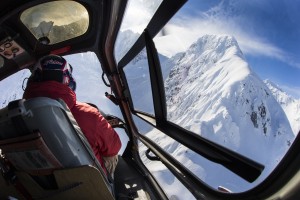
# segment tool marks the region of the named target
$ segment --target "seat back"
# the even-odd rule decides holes
[[[91,154],[89,145],[85,141],[83,134],[78,134],[79,127],[73,124],[75,120],[72,122],[67,113],[66,108],[62,101],[61,102],[45,97],[40,97],[27,100],[24,99],[12,102],[5,108],[0,111],[0,129],[2,130],[0,134],[0,143],[4,153],[6,144],[11,146],[15,144],[16,150],[15,155],[19,152],[18,145],[24,144],[20,143],[23,140],[27,141],[29,136],[29,138],[34,138],[39,135],[44,139],[42,139],[49,149],[56,157],[63,167],[72,167],[84,165],[95,165],[96,160],[94,156]],[[30,151],[26,151],[24,156],[21,156],[22,159],[26,159],[29,161],[34,158],[34,153]],[[39,163],[36,163],[36,169],[40,167]],[[14,148],[9,148],[10,153]],[[23,164],[28,163],[25,160]]]
[[[30,183],[29,177],[33,177],[32,182],[36,181],[40,188],[38,194],[34,194],[40,196],[43,194],[42,190],[53,189],[60,190],[56,178],[53,174],[57,174],[58,170],[73,169],[84,166],[91,166],[97,170],[108,190],[112,190],[110,185],[101,167],[85,137],[82,133],[72,114],[65,103],[61,100],[55,100],[44,97],[40,97],[27,100],[22,99],[12,102],[6,107],[0,110],[0,148],[6,160],[12,165],[16,172],[21,177],[28,177],[23,179]],[[36,189],[28,188],[27,189],[31,191],[36,191]],[[52,180],[53,183],[47,183]]]

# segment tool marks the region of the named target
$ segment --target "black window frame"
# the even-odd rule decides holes
[[[153,39],[156,35],[172,17],[184,4],[186,0],[164,0],[159,7],[153,17],[144,31],[128,52],[123,57],[118,64],[118,69],[125,87],[125,93],[132,113],[170,137],[192,150],[198,154],[213,162],[223,166],[250,183],[256,180],[261,174],[264,168],[261,164],[222,146],[206,139],[171,122],[167,120],[166,111],[165,93],[162,74],[157,51],[154,44]],[[149,71],[151,84],[154,108],[154,116],[139,110],[134,109],[128,85],[126,80],[126,76],[123,69],[146,47]],[[216,195],[219,193],[212,189],[204,183],[195,175],[146,136],[139,133],[137,138],[152,151],[168,168],[196,197],[200,197],[201,195],[196,192],[198,190],[208,190]]]

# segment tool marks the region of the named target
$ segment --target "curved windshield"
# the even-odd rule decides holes
[[[149,138],[193,172],[200,179],[208,185],[215,189],[226,188],[234,193],[244,192],[257,186],[268,177],[277,166],[290,148],[300,129],[300,98],[299,87],[300,61],[298,55],[300,51],[298,44],[300,40],[298,36],[300,26],[298,21],[299,15],[295,8],[299,7],[299,2],[288,3],[281,1],[256,1],[250,3],[246,1],[232,1],[190,0],[185,4],[153,39],[157,50],[163,77],[167,121],[208,140],[222,146],[261,164],[265,167],[261,175],[254,182],[248,182],[229,171],[221,165],[211,162],[182,144],[157,129],[146,126],[146,122],[139,120],[135,121],[141,133]],[[150,84],[151,76],[145,69],[149,68],[149,57],[142,51],[123,68],[125,74],[133,103],[133,108],[137,111],[151,115],[155,114],[153,103],[151,96],[153,92]],[[169,190],[169,196],[175,195],[182,199],[192,199],[184,194],[180,188],[175,192],[172,188],[179,188],[175,179],[172,175],[166,174],[167,168],[159,166],[150,161],[144,152],[146,148],[141,145],[140,151],[142,160],[148,168],[162,184],[164,189]],[[121,47],[129,45],[128,41],[136,36],[133,27],[130,32],[120,33],[119,38],[124,34]],[[143,12],[135,19],[143,18]]]
[[[22,13],[20,18],[24,25],[29,29],[36,39],[40,40],[47,41],[47,42],[43,44],[53,44],[61,42],[82,35],[87,31],[89,23],[89,16],[87,11],[84,6],[76,2],[72,1],[56,1],[52,2],[46,3],[29,8]]]

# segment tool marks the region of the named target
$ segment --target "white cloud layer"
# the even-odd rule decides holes
[[[130,30],[131,30],[136,33],[141,33],[146,27],[155,12],[160,4],[162,0],[155,0],[151,1],[145,0],[130,0],[128,4],[126,10],[121,29],[121,31]]]
[[[183,19],[178,19],[173,23],[166,26],[165,31],[167,34],[172,35],[173,41],[171,40],[172,44],[162,44],[157,48],[161,49],[161,52],[167,52],[168,56],[175,53],[187,48],[198,38],[206,34],[214,34],[218,35],[223,34],[234,36],[236,38],[243,53],[248,54],[259,56],[264,56],[276,59],[295,67],[300,68],[300,63],[296,62],[289,54],[275,45],[265,39],[258,36],[250,33],[245,29],[241,27],[236,25],[234,22],[227,19],[206,18],[202,19],[188,18],[181,18]],[[178,48],[174,48],[166,50],[162,48],[169,46],[174,46],[174,43],[179,45]]]

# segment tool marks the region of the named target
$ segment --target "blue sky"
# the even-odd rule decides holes
[[[199,29],[200,34],[208,33],[231,34],[236,38],[247,60],[254,71],[263,79],[269,79],[280,85],[284,90],[295,97],[300,98],[300,59],[298,55],[300,55],[300,27],[299,23],[300,15],[300,0],[289,0],[285,1],[275,0],[271,1],[261,0],[253,0],[249,1],[241,0],[231,0],[227,1],[215,0],[189,0],[182,11],[182,16],[192,19],[194,24],[199,24],[193,30]]]

